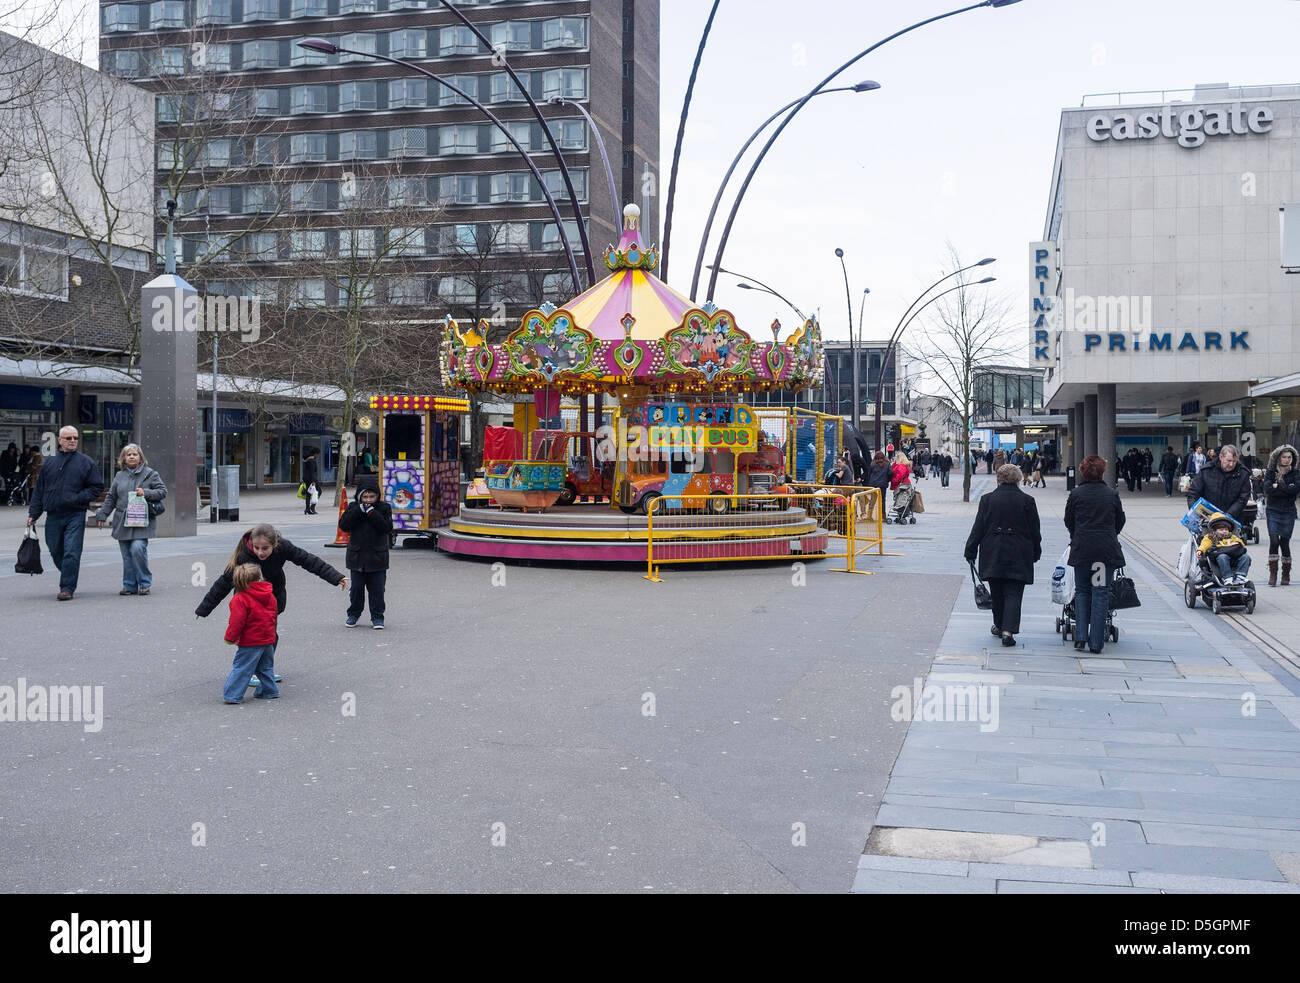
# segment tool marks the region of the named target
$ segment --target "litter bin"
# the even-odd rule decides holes
[[[219,466],[214,470],[211,481],[210,522],[239,521],[239,473],[240,469],[238,465]]]
[[[1074,490],[1076,483],[1076,470],[1073,466],[1067,467],[1066,476],[1066,492]]]

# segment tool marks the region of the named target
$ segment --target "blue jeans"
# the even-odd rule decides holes
[[[1104,647],[1111,589],[1117,568],[1098,564],[1098,572],[1105,571],[1104,584],[1093,584],[1093,564],[1074,564],[1075,580],[1075,593],[1074,600],[1076,625],[1074,635],[1076,641],[1087,641],[1091,652],[1100,653]]]
[[[1235,564],[1226,554],[1220,554],[1213,558],[1221,577],[1226,580],[1235,575],[1246,576],[1252,563],[1249,554],[1245,554],[1238,559]]]
[[[241,646],[237,648],[231,672],[223,688],[223,698],[228,702],[242,702],[244,692],[252,676],[256,674],[261,684],[258,688],[255,699],[277,698],[280,694],[274,679],[274,667],[273,660],[275,645],[264,646]]]
[[[1161,472],[1162,478],[1164,482],[1167,497],[1171,497],[1173,492],[1174,480],[1174,472],[1169,471]]]
[[[46,544],[56,568],[60,571],[60,589],[74,594],[77,587],[80,561],[83,545],[86,517],[84,511],[63,515],[46,514],[45,523]]]
[[[148,566],[148,539],[135,539],[131,540],[118,540],[123,562],[123,589],[135,591],[149,589],[152,584],[152,576]]]

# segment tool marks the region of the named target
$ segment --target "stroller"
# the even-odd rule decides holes
[[[15,481],[11,478],[6,482],[4,498],[5,502],[8,506],[24,506],[29,503],[30,495],[30,473],[22,475],[20,480]]]
[[[916,499],[918,494],[915,488],[909,484],[900,484],[895,493],[894,504],[885,517],[887,523],[891,522],[895,524],[915,524]]]
[[[1184,577],[1184,600],[1187,608],[1194,608],[1198,597],[1218,616],[1225,607],[1241,607],[1247,615],[1253,613],[1256,603],[1256,588],[1251,580],[1224,579],[1216,564],[1206,556],[1195,556],[1199,542],[1215,524],[1229,523],[1240,532],[1243,539],[1248,537],[1242,523],[1223,513],[1217,512],[1201,518],[1198,530],[1184,546],[1179,558],[1179,571]]]
[[[1052,602],[1062,606],[1062,614],[1056,618],[1056,630],[1061,636],[1062,642],[1073,641],[1077,618],[1075,603],[1074,576],[1073,567],[1068,565],[1068,549],[1054,570],[1052,580]],[[1113,643],[1119,641],[1119,629],[1114,623],[1114,607],[1108,607],[1105,631],[1106,638]]]
[[[1257,545],[1260,541],[1260,534],[1255,522],[1258,517],[1259,503],[1265,499],[1263,484],[1263,469],[1254,469],[1251,473],[1251,496],[1243,509],[1242,518],[1242,538]]]

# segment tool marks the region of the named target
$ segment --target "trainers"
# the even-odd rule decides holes
[[[138,592],[135,590],[123,589],[119,591],[119,596],[127,596],[134,595]]]
[[[383,618],[377,619],[372,619],[372,628],[377,630],[381,630],[385,627]]]
[[[250,678],[249,687],[255,687],[260,686],[260,680],[255,675]],[[276,683],[280,682],[283,678],[282,674],[276,672],[274,676]]]
[[[357,616],[348,615],[345,620],[345,626],[350,627],[355,627],[359,620]]]

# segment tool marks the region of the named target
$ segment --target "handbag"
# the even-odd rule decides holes
[[[148,501],[148,512],[150,519],[162,515],[165,511],[165,505],[160,501],[156,502]],[[161,483],[161,476],[152,470],[152,474],[159,477]]]
[[[1110,610],[1119,610],[1140,607],[1141,603],[1136,591],[1134,581],[1123,574],[1123,570],[1121,567],[1112,583],[1110,606]]]
[[[33,527],[28,526],[17,551],[17,557],[15,568],[15,573],[26,573],[30,575],[44,574],[40,559],[40,550],[39,541]]]
[[[988,610],[992,608],[992,597],[989,589],[978,576],[974,563],[969,564],[974,586],[974,597],[977,608],[984,610]]]
[[[297,498],[304,500],[307,498],[307,491],[305,483],[301,482],[296,494]]]

